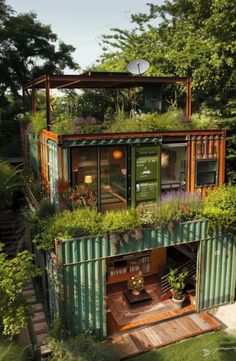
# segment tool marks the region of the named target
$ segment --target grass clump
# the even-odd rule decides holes
[[[30,351],[25,347],[16,343],[15,341],[10,341],[5,337],[3,337],[0,333],[0,361],[32,361],[31,354],[30,356]]]

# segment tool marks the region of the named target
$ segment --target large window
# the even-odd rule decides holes
[[[101,211],[126,207],[127,201],[127,156],[126,147],[122,146],[115,146],[113,147],[102,147],[98,148],[96,147],[72,148],[71,154],[72,162],[71,160],[72,170],[72,185],[78,185],[81,190],[86,189],[91,190],[98,206]]]
[[[216,185],[218,182],[218,161],[216,160],[204,160],[200,161],[197,161],[197,173],[196,180],[197,186],[203,186]]]
[[[161,159],[161,188],[162,192],[164,192],[172,190],[176,190],[185,189],[186,183],[186,147],[181,144],[166,144],[162,146]]]

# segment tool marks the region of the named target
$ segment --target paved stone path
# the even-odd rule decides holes
[[[223,328],[226,332],[236,336],[236,303],[231,304],[225,305],[219,307],[215,309],[212,309],[209,313],[211,314],[223,324]]]

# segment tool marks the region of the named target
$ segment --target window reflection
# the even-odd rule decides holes
[[[101,199],[101,209],[102,211],[110,209],[124,208],[126,207],[127,189],[126,179],[127,171],[127,162],[126,147],[105,147],[100,149],[100,165]]]
[[[84,148],[72,148],[72,186],[78,185],[81,191],[88,190],[92,191],[94,197],[97,199],[97,148],[86,147]]]
[[[162,192],[173,190],[181,190],[179,189],[185,190],[186,182],[186,147],[175,147],[171,145],[164,145],[162,149],[161,156],[161,188]]]
[[[215,161],[208,161],[204,160],[202,161],[197,161],[197,186],[217,185],[218,169],[218,163],[215,159]]]

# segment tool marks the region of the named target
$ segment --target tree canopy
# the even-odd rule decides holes
[[[16,115],[22,111],[22,99],[21,88],[31,79],[44,74],[55,74],[62,73],[65,68],[75,69],[79,66],[73,61],[72,54],[76,48],[61,41],[60,41],[49,25],[45,25],[38,21],[36,14],[31,12],[29,13],[16,14],[14,10],[8,5],[5,0],[0,0],[0,153],[5,156],[7,153],[15,156],[19,149],[17,146],[17,124]]]
[[[171,1],[164,1],[163,5],[149,4],[147,13],[140,13],[131,16],[135,27],[131,30],[113,28],[111,34],[102,36],[103,53],[99,68],[109,70],[124,70],[128,62],[137,58],[145,58],[150,62],[151,66],[147,74],[160,76],[165,75],[188,76],[193,77],[193,99],[196,110],[204,103],[211,107],[217,108],[224,111],[229,99],[236,95],[236,6],[231,0],[173,0]]]
[[[77,67],[72,58],[74,47],[58,40],[57,35],[53,33],[49,25],[45,25],[38,21],[35,13],[25,13],[16,15],[12,8],[6,5],[5,0],[0,0],[0,22],[1,26],[0,33],[0,48],[1,52],[0,61],[1,83],[0,92],[0,96],[4,98],[4,94],[8,89],[16,97],[20,88],[30,79],[46,73],[48,74],[59,73],[67,67],[74,69]]]

